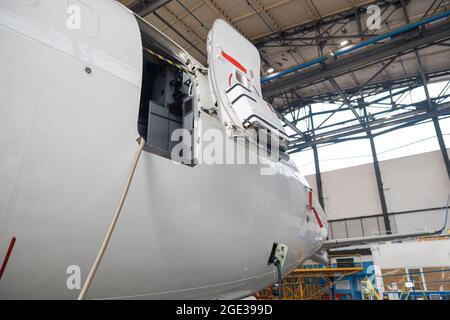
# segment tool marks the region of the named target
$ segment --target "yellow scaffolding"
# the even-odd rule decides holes
[[[328,292],[333,285],[334,281],[339,280],[347,276],[363,271],[362,257],[359,255],[337,255],[329,257],[329,263],[326,265],[314,263],[309,264],[305,264],[290,272],[283,280],[281,291],[283,300],[329,300],[333,298]],[[269,287],[257,294],[257,298],[263,300],[274,300],[279,298],[273,287]],[[352,266],[338,266],[340,264],[332,263],[336,258],[347,258],[352,257],[354,262]]]
[[[423,293],[423,297],[425,300],[429,300],[428,296],[425,293],[425,289],[422,281],[412,281],[413,286],[408,288],[407,283],[408,283],[412,282],[407,278],[409,276],[405,275],[400,279],[399,283],[401,287],[399,291],[392,291],[388,290],[384,292],[387,294],[392,293],[398,293],[399,295],[399,300],[409,300],[410,296],[413,291],[415,291],[415,286],[417,283],[418,287],[417,291]]]

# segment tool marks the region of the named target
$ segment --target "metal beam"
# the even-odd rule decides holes
[[[315,166],[315,174],[317,187],[319,202],[321,205],[323,209],[325,209],[323,195],[323,186],[321,176],[320,166],[319,161],[319,157],[317,147],[316,145],[313,145],[314,160]],[[310,116],[311,126],[313,134],[313,140],[315,140],[314,135],[314,125],[311,106],[309,106],[309,110]]]
[[[274,43],[282,41],[287,37],[294,37],[299,34],[307,34],[316,30],[316,25],[319,23],[322,27],[327,26],[332,26],[343,21],[345,21],[349,23],[354,21],[356,17],[355,14],[355,10],[359,10],[361,14],[362,13],[366,13],[367,4],[363,4],[351,9],[333,14],[331,16],[323,17],[318,21],[315,19],[309,22],[287,29],[282,30],[282,35],[278,32],[258,38],[253,41],[258,48],[264,46],[269,43]],[[386,9],[390,7],[394,7],[399,4],[399,0],[392,0],[394,1],[378,3],[379,7],[382,9]]]
[[[450,179],[450,162],[447,150],[439,122],[438,118],[437,117],[433,117],[433,123],[435,128],[436,134],[441,151],[444,161],[449,179]]]
[[[400,124],[411,123],[416,123],[437,117],[446,115],[450,115],[450,101],[437,106],[436,110],[430,112],[426,110],[420,109],[413,111],[406,112],[390,117],[386,117],[369,121],[370,127],[372,131]],[[351,126],[321,133],[315,135],[315,141],[313,142],[300,139],[291,142],[289,153],[295,153],[312,146],[313,145],[332,143],[341,138],[353,136],[367,132],[368,129],[358,124]]]
[[[364,88],[358,87],[352,87],[342,88],[342,90],[347,96],[352,96],[364,94],[366,97],[373,96],[386,92],[386,88],[397,89],[401,89],[406,88],[405,91],[410,91],[412,87],[416,88],[422,86],[422,82],[420,78],[420,74],[416,74],[410,76],[374,82],[367,84]],[[302,95],[302,98],[297,101],[301,101],[306,104],[321,103],[335,103],[338,98],[338,94],[334,91],[327,91],[323,90],[323,92],[319,92],[311,95]],[[427,79],[439,81],[450,78],[450,69],[447,68],[440,71],[435,71],[426,73]],[[287,106],[284,104],[276,108],[282,113],[284,114]],[[281,93],[270,97],[272,99],[279,98],[283,95]],[[290,92],[295,92],[295,90],[290,90]],[[296,108],[296,105],[292,106]]]
[[[398,80],[391,80],[373,83],[369,83],[356,87],[347,88],[342,90],[345,94],[351,97],[362,94],[364,90],[369,90],[373,89],[381,91],[380,93],[386,91],[385,87],[389,86],[393,89],[403,88],[403,89],[392,94],[394,97],[406,92],[408,92],[417,87],[421,86],[421,84],[418,80],[418,76],[417,75],[407,78],[402,78]],[[277,107],[277,111],[281,114],[285,114],[293,109],[297,109],[309,104],[328,102],[335,103],[337,93],[333,92],[328,93],[321,93],[311,96],[304,96]],[[449,71],[428,73],[427,78],[437,78],[450,77],[450,69]],[[389,96],[378,99],[370,102],[373,104],[387,99]],[[277,95],[276,98],[281,98],[282,95]]]
[[[389,59],[400,54],[405,54],[414,49],[429,45],[436,41],[442,40],[450,37],[450,24],[446,23],[431,28],[427,30],[419,31],[415,30],[397,37],[386,44],[382,44],[361,50],[349,56],[326,62],[321,66],[312,68],[304,72],[287,76],[276,81],[271,82],[263,86],[264,95],[267,97],[275,95],[281,92],[315,83],[347,73],[352,70],[366,66]]]
[[[440,148],[443,158],[446,169],[449,178],[450,180],[450,161],[446,146],[443,137],[439,122],[437,117],[433,117],[433,122],[435,129],[436,135]],[[435,107],[432,102],[428,88],[428,81],[425,75],[419,54],[416,50],[415,55],[417,64],[420,72],[423,84],[424,91],[426,96],[428,109],[430,111],[434,111]]]
[[[194,49],[204,57],[207,58],[207,55],[201,50],[191,41],[188,39],[181,33],[177,30],[167,21],[161,16],[158,13],[154,12],[153,14],[159,19],[168,27],[180,37],[185,41]]]
[[[364,124],[358,113],[356,111],[349,100],[348,100],[346,96],[342,91],[334,78],[333,78],[329,80],[332,85],[339,94],[344,102],[344,104],[346,104],[355,116],[358,121],[363,125]]]
[[[130,6],[129,5],[129,9],[137,14],[142,17],[144,17],[154,12],[158,9],[164,6],[173,0],[142,0]]]
[[[280,119],[281,120],[290,128],[295,132],[302,137],[304,137],[304,133],[296,126],[291,122],[286,119],[285,117],[275,110],[275,111],[277,115]]]
[[[375,174],[378,190],[383,217],[383,219],[387,235],[392,233],[387,207],[384,191],[380,168],[379,165],[374,139],[372,134],[369,130],[368,135],[371,147],[371,150],[373,158],[373,162]]]
[[[412,23],[394,30],[378,35],[372,38],[331,52],[329,56],[323,55],[319,55],[319,57],[302,64],[291,67],[269,75],[261,79],[261,83],[266,83],[285,76],[286,75],[296,72],[312,65],[317,65],[329,60],[335,58],[345,55],[354,51],[374,45],[388,39],[391,39],[418,29],[431,23],[436,21],[445,19],[450,16],[450,9],[437,15],[415,23]]]
[[[435,129],[436,135],[441,151],[446,169],[449,180],[450,178],[450,160],[440,126],[439,121],[437,117],[433,117],[433,122]],[[435,108],[432,102],[428,87],[428,79],[426,78],[424,70],[419,53],[415,48],[414,52],[417,65],[421,77],[424,90],[426,96],[428,111],[434,110]],[[409,15],[408,14],[406,4],[404,0],[401,0],[402,7],[404,16],[406,23],[410,23]]]
[[[382,211],[383,219],[387,235],[392,233],[387,206],[382,179],[377,153],[374,138],[372,133],[368,124],[369,123],[369,119],[367,114],[367,110],[364,106],[364,99],[358,101],[360,105],[364,110],[364,116],[366,123],[364,127],[368,129],[367,134],[370,143],[374,169],[377,185],[380,202],[381,207]]]

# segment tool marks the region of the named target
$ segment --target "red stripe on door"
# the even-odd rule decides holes
[[[323,224],[317,211],[313,206],[313,192],[311,191],[309,191],[309,208],[314,214],[318,224],[319,224],[320,228],[323,228]]]
[[[312,200],[313,194],[311,190],[309,193],[309,207],[311,211],[313,206],[313,200],[312,202],[313,198]]]
[[[319,216],[315,208],[313,206],[312,210],[320,227],[321,228],[323,228],[323,225]]]
[[[223,51],[222,52],[222,56],[226,59],[236,67],[242,71],[242,72],[247,73],[247,69],[240,64],[239,62],[229,55]]]
[[[13,237],[10,243],[5,257],[0,270],[0,279],[1,279],[6,268],[8,261],[10,257],[16,241],[16,239],[17,238]]]

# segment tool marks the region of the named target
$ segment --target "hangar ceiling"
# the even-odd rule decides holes
[[[358,139],[365,139],[398,129],[419,124],[425,121],[433,121],[448,173],[450,178],[450,164],[438,119],[450,115],[450,81],[438,96],[432,96],[428,89],[428,83],[450,80],[450,0],[232,0],[120,0],[126,5],[177,42],[200,61],[206,64],[206,41],[209,30],[217,17],[224,19],[251,41],[259,50],[262,60],[263,93],[266,99],[274,106],[290,135],[290,153],[298,152],[322,144],[331,144]],[[403,102],[405,95],[409,95],[415,88],[423,88],[426,98],[422,101],[407,104]],[[380,14],[379,27],[373,24],[373,5],[377,6]],[[318,110],[316,103],[331,103],[336,106],[326,111]],[[335,116],[348,115],[346,120]],[[341,55],[335,52],[348,51]]]
[[[416,22],[450,9],[450,0],[390,0],[378,1],[356,0],[240,0],[227,1],[210,0],[120,0],[126,5],[177,42],[200,61],[206,64],[206,42],[207,34],[215,19],[220,18],[226,20],[259,48],[263,60],[262,75],[267,76],[269,71],[277,72],[328,54],[346,45],[352,45],[411,23]],[[419,68],[416,62],[415,53],[410,50],[398,53],[395,60],[383,58],[376,64],[373,59],[368,65],[349,72],[332,74],[337,84],[344,91],[367,85],[407,79],[419,76]],[[263,90],[276,108],[287,104],[286,95],[303,99],[321,97],[328,94],[339,95],[335,85],[323,79],[314,79],[313,83],[308,82],[308,78],[300,75],[288,84],[284,81],[280,84],[268,83]],[[426,46],[420,50],[421,62],[425,72],[440,80],[448,75],[441,72],[450,69],[450,42],[441,41],[438,45],[430,47]],[[368,5],[377,4],[381,10],[381,22],[380,29],[371,30],[368,21],[372,13],[367,11]],[[298,79],[302,79],[300,87],[296,83]]]
[[[393,131],[429,122],[433,123],[447,173],[450,180],[450,162],[440,123],[450,117],[450,0],[229,0],[119,0],[170,37],[201,62],[206,64],[206,41],[208,32],[216,18],[224,19],[253,43],[259,50],[262,60],[261,70],[264,96],[274,106],[290,137],[289,154],[313,149],[319,199],[323,207],[323,199],[318,147],[366,138],[370,143],[382,211],[387,233],[391,232],[374,137]],[[428,83],[447,81],[440,94],[430,93]],[[405,102],[405,96],[411,96],[415,88],[423,91],[424,100]],[[374,18],[377,9],[379,13],[379,26]]]

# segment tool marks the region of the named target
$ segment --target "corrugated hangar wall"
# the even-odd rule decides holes
[[[445,207],[450,188],[450,184],[440,151],[429,152],[380,162],[380,167],[389,215],[389,218],[393,232],[408,232],[423,229],[435,229],[443,226],[445,215]],[[374,235],[385,232],[384,224],[373,164],[373,163],[322,173],[325,210],[331,223],[331,238],[339,238]],[[316,185],[315,174],[306,177],[312,188],[317,191]]]

